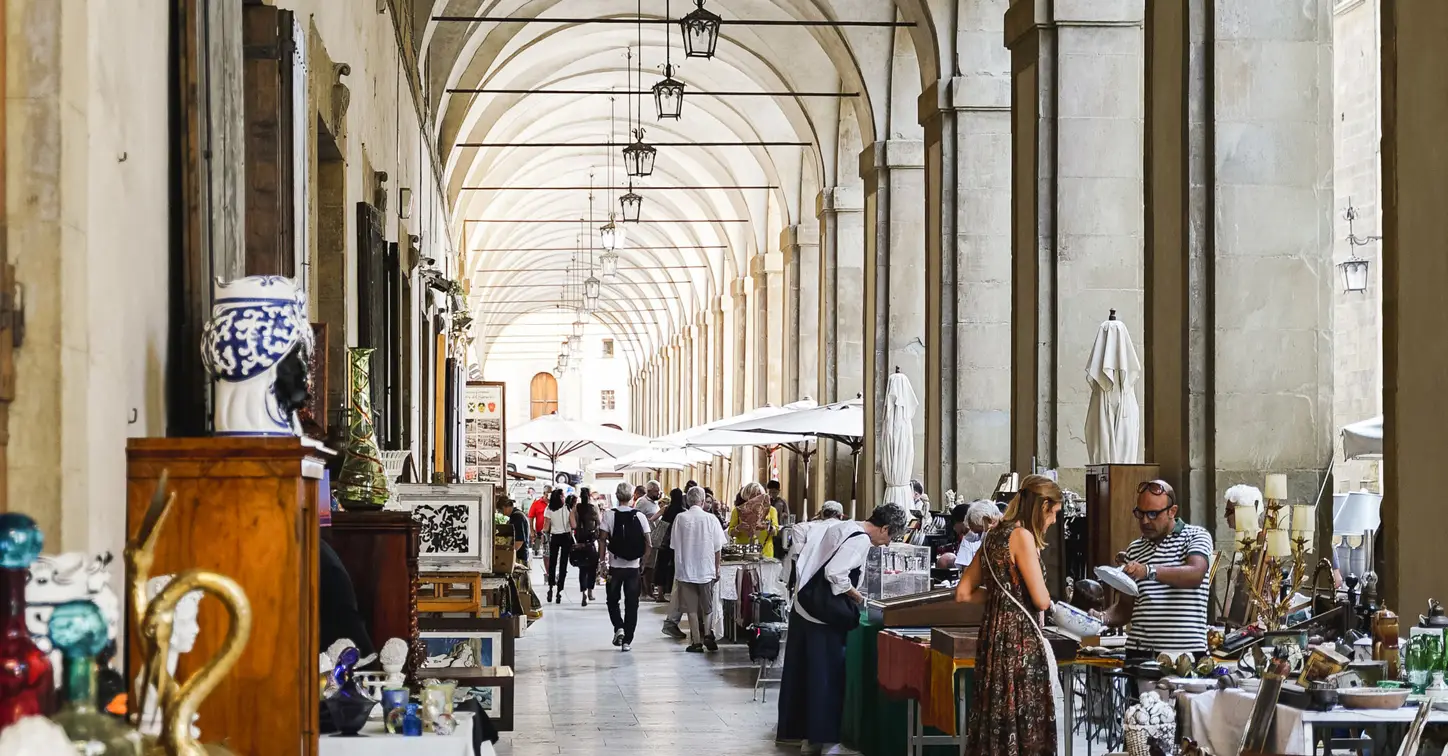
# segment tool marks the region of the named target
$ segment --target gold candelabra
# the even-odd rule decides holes
[[[158,533],[170,510],[175,494],[166,495],[167,474],[163,471],[145,518],[135,538],[128,543],[125,554],[131,573],[130,589],[133,613],[145,658],[132,713],[133,721],[145,711],[148,692],[154,687],[162,715],[162,727],[159,739],[146,747],[147,756],[215,756],[231,753],[222,746],[200,744],[191,736],[190,725],[202,702],[227,674],[242,654],[252,627],[252,610],[243,590],[232,578],[216,573],[193,569],[180,573],[152,600],[148,599],[146,585],[151,576]],[[223,604],[230,618],[230,625],[220,652],[182,684],[172,678],[166,666],[177,604],[194,589],[213,595]]]
[[[1245,617],[1240,617],[1241,624],[1254,625],[1269,631],[1283,628],[1289,616],[1308,605],[1294,602],[1295,597],[1315,581],[1315,565],[1312,561],[1312,540],[1316,506],[1309,504],[1286,505],[1285,476],[1268,475],[1265,515],[1259,528],[1256,506],[1252,504],[1238,505],[1235,512],[1236,526],[1234,552],[1229,557],[1219,553],[1214,561],[1220,568],[1212,570],[1214,583],[1218,572],[1224,572],[1228,583],[1220,613],[1230,621],[1239,619],[1229,616],[1238,590],[1246,593]]]

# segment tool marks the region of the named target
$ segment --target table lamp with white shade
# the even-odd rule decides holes
[[[1367,491],[1357,491],[1334,497],[1333,548],[1335,566],[1345,575],[1355,575],[1361,577],[1373,571],[1373,559],[1372,546],[1375,533],[1380,526],[1380,508],[1382,495]],[[1338,496],[1343,497],[1339,506]]]

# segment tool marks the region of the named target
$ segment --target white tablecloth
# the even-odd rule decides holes
[[[324,735],[320,738],[320,756],[473,756],[472,741],[472,714],[462,712],[458,717],[458,726],[452,734],[444,737],[429,733],[416,737],[388,734],[380,721],[371,721],[362,730],[363,737],[343,737]],[[481,756],[491,756],[494,752],[491,743],[483,742]]]
[[[1238,689],[1224,691],[1210,691],[1196,695],[1184,694],[1178,696],[1178,716],[1184,736],[1194,739],[1206,751],[1216,754],[1236,754],[1255,702],[1255,696]],[[1296,708],[1279,704],[1274,718],[1272,735],[1268,742],[1268,751],[1276,753],[1307,753],[1308,746],[1304,737],[1302,723],[1304,712]]]

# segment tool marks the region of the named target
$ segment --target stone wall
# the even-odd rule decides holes
[[[1378,1],[1374,0],[1335,0],[1334,34],[1334,205],[1333,264],[1339,264],[1355,255],[1369,262],[1369,290],[1359,293],[1344,293],[1340,275],[1333,280],[1333,343],[1334,385],[1333,424],[1335,428],[1382,414],[1381,285],[1382,262],[1380,241],[1354,247],[1347,240],[1349,229],[1344,213],[1350,205],[1358,214],[1351,231],[1360,239],[1381,234],[1380,169],[1381,109]],[[1369,461],[1343,461],[1340,435],[1334,435],[1336,491],[1357,490],[1364,480],[1377,481],[1377,463]]]

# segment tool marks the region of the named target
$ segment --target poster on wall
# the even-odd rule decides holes
[[[500,382],[469,381],[463,394],[463,407],[465,442],[464,448],[463,483],[491,483],[498,490],[503,490],[506,465],[504,418],[504,384]]]

